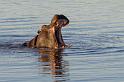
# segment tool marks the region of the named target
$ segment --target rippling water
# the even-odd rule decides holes
[[[124,21],[124,1],[122,0],[65,0],[58,0],[60,1],[53,0],[48,0],[42,1],[44,0],[0,0],[0,82],[124,82]],[[45,50],[32,49],[26,48],[21,46],[21,44],[35,36],[37,31],[41,25],[49,23],[51,19],[54,14],[62,14],[66,15],[70,19],[70,23],[67,27],[63,28],[63,36],[66,43],[72,45],[72,47],[68,49],[60,50],[51,50],[53,51]]]

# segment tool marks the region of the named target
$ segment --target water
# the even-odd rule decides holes
[[[124,82],[124,22],[123,24],[124,18],[124,0],[67,0],[58,0],[60,1],[52,0],[44,0],[46,1],[40,0],[0,0],[0,82]],[[60,50],[50,50],[52,51],[44,50],[32,49],[26,48],[21,46],[22,43],[29,40],[35,36],[38,29],[44,24],[48,24],[55,13],[56,14],[61,14],[61,13],[67,16],[70,20],[70,24],[62,30],[63,36],[66,43],[72,45],[72,47],[68,49]]]

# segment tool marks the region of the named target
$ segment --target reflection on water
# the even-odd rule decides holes
[[[54,82],[64,82],[69,80],[68,69],[69,68],[67,68],[69,64],[68,63],[68,62],[63,60],[63,57],[61,53],[63,52],[63,49],[54,50],[56,49],[51,50],[45,49],[47,50],[41,49],[39,51],[41,55],[39,59],[40,63],[41,62],[46,64],[42,64],[43,68],[42,68],[44,73],[47,72],[51,71],[50,72],[50,73],[55,80]]]

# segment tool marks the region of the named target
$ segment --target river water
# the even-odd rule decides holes
[[[59,1],[53,0],[0,0],[0,82],[124,82],[124,0],[57,0]],[[62,32],[65,43],[73,45],[72,47],[67,49],[59,50],[53,50],[33,49],[22,47],[21,44],[31,39],[35,36],[37,31],[39,27],[45,24],[49,24],[51,19],[54,14],[63,14],[70,19],[70,24],[63,28]]]

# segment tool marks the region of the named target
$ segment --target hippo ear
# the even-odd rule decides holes
[[[55,15],[54,16],[51,21],[52,26],[53,25],[56,25],[56,23],[58,20],[58,15],[57,14]]]

